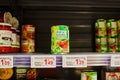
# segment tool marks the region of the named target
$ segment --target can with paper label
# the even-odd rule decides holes
[[[54,54],[64,54],[69,53],[69,27],[66,25],[55,25],[57,26],[52,26],[51,29],[51,52]]]

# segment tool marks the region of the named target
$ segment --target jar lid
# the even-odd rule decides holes
[[[0,23],[0,25],[7,26],[13,26],[11,24],[7,23]]]

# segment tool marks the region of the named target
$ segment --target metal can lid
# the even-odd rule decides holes
[[[11,24],[7,23],[0,23],[0,25],[7,26],[13,26]]]
[[[97,72],[94,70],[82,70],[82,72]]]
[[[53,29],[60,28],[61,27],[62,28],[63,27],[67,29],[68,31],[69,27],[70,26],[64,25],[54,25],[50,28]]]

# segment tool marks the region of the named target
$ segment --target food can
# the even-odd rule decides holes
[[[35,52],[35,42],[34,44],[35,41],[30,39],[28,40],[22,40],[22,52],[28,53],[32,53]]]
[[[35,26],[31,25],[23,25],[22,28],[22,39],[24,40],[33,39],[34,41],[35,35]]]
[[[31,53],[35,52],[35,38],[34,40],[35,36],[35,27],[32,25],[23,25],[22,28],[22,46],[21,44],[22,48],[22,52]]]
[[[119,53],[120,51],[120,20],[117,21],[118,33],[118,43]]]
[[[118,52],[118,37],[117,33],[118,29],[117,31],[118,27],[117,29],[117,23],[115,19],[111,19],[107,20],[107,37],[108,41],[107,39],[108,43],[108,52],[112,52],[113,53]]]
[[[3,53],[7,53],[11,52],[11,37],[12,33],[11,29],[11,25],[7,23],[0,23],[0,52]]]
[[[118,38],[116,37],[108,37],[108,52],[112,52],[113,53],[118,52]]]
[[[102,53],[108,52],[107,51],[107,35],[106,24],[106,20],[104,19],[97,19],[95,23],[95,35],[96,47],[96,51]]]
[[[36,80],[37,73],[35,68],[23,67],[16,67],[15,71],[16,75],[16,80]]]
[[[107,51],[107,37],[106,36],[104,37],[96,37],[96,51],[102,53],[108,52]]]
[[[115,19],[110,19],[108,20],[107,21],[107,36],[110,37],[117,37],[117,23]]]
[[[64,54],[69,53],[69,27],[66,25],[55,25],[57,26],[52,26],[51,29],[51,53],[56,54]]]
[[[116,72],[112,71],[114,72],[106,72],[106,80],[120,80],[120,72]]]
[[[97,72],[93,70],[87,70],[89,71],[85,70],[87,71],[82,71],[81,74],[81,80],[97,80]]]
[[[14,73],[13,68],[0,68],[0,80],[10,80],[8,79],[12,80],[11,79]]]
[[[107,35],[106,26],[106,20],[104,19],[97,19],[95,23],[95,36],[104,37],[108,36]]]

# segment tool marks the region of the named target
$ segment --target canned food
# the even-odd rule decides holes
[[[69,53],[69,30],[68,26],[64,25],[55,25],[57,26],[52,26],[51,29],[51,35],[52,33],[51,40],[51,52],[54,54],[62,54]]]
[[[35,39],[34,41],[35,35],[35,27],[32,25],[23,25],[22,28],[22,52],[30,53],[35,52]]]
[[[119,52],[120,50],[120,20],[117,21],[118,31],[118,42]]]
[[[23,40],[34,39],[35,37],[35,27],[32,25],[23,25],[22,28],[22,38]]]
[[[13,68],[0,68],[0,80],[8,80],[12,77],[14,72],[13,73]]]
[[[11,36],[12,34],[11,29],[11,25],[6,23],[0,23],[0,52],[2,53],[7,52],[11,52]]]
[[[107,37],[96,37],[96,51],[98,52],[102,52],[103,53],[107,52]]]
[[[107,21],[107,33],[108,37],[117,37],[117,22],[113,19],[111,19]]]
[[[106,72],[106,80],[120,80],[120,72]]]
[[[107,35],[106,26],[106,20],[102,19],[98,19],[95,24],[95,28],[96,36],[103,37],[105,37]]]
[[[108,52],[114,52],[112,53],[118,52],[118,38],[116,37],[108,37]]]
[[[17,67],[15,71],[16,73],[16,80],[24,80],[22,79],[27,80],[36,80],[37,73],[35,68],[23,67]]]
[[[81,74],[81,80],[97,80],[97,72],[95,71],[90,71],[92,70],[88,71],[82,71]]]
[[[108,39],[107,37],[108,41],[108,52],[114,52],[112,53],[118,52],[118,43],[117,30],[117,23],[115,19],[111,19],[107,20],[107,31]]]
[[[35,52],[35,45],[34,40],[28,39],[30,40],[22,40],[22,52],[29,53]]]

